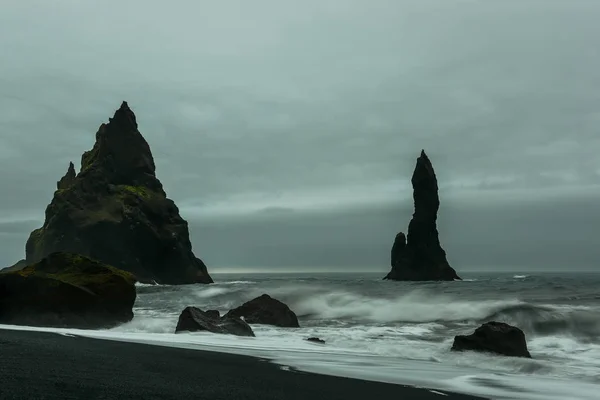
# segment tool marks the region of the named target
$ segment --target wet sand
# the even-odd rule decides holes
[[[140,399],[151,400],[155,399],[260,400],[355,400],[411,400],[476,400],[476,397],[404,386],[286,370],[265,360],[239,355],[67,336],[53,333],[0,330],[0,400],[25,399],[30,400],[45,399]]]

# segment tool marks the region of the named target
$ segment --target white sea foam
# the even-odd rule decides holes
[[[194,292],[195,296],[201,298],[207,298],[216,296],[224,294],[229,292],[230,290],[231,289],[220,287],[213,286],[211,287],[205,288],[202,290],[198,290]]]
[[[509,307],[522,305],[525,303],[517,299],[509,300],[465,301],[457,300],[449,296],[440,295],[434,296],[430,293],[418,290],[414,290],[404,295],[392,299],[384,298],[377,298],[364,296],[351,292],[335,291],[314,296],[307,295],[297,299],[292,299],[291,305],[298,315],[309,315],[324,319],[346,319],[351,318],[371,322],[426,322],[449,321],[479,320]]]
[[[136,287],[154,287],[159,286],[161,285],[155,284],[149,284],[137,282],[135,284]]]
[[[532,371],[508,372],[508,365],[537,363],[534,361],[465,353],[455,354],[441,361],[421,360],[410,360],[391,353],[375,352],[366,348],[351,348],[340,345],[344,340],[335,341],[336,334],[307,329],[283,332],[275,328],[257,327],[257,338],[241,337],[203,333],[187,333],[183,334],[135,332],[119,329],[100,331],[6,326],[0,328],[53,332],[62,334],[165,346],[233,353],[270,359],[279,364],[305,371],[373,380],[392,383],[408,384],[435,389],[474,394],[496,399],[551,400],[596,400],[600,385],[571,379],[567,376],[557,376],[548,371],[544,374],[537,373],[534,380],[530,375]],[[320,333],[328,341],[324,347],[303,340],[309,333]],[[494,363],[505,365],[497,372],[482,369]],[[395,342],[406,349],[411,347],[411,343],[403,343],[397,338]],[[368,334],[366,329],[356,336],[363,337]],[[471,358],[472,362],[464,361]]]
[[[208,286],[201,285],[165,286],[139,285],[134,320],[110,330],[90,331],[13,327],[17,329],[41,330],[106,339],[244,354],[269,359],[282,365],[308,371],[475,394],[490,398],[535,400],[596,399],[600,384],[600,321],[596,298],[596,285],[569,287],[570,282],[518,278],[512,274],[500,279],[482,277],[476,284],[460,282],[444,283],[401,284],[365,279],[332,280],[299,278],[294,280],[261,278],[223,282]],[[299,315],[303,328],[285,329],[254,324],[255,339],[205,333],[173,333],[181,309],[189,305],[223,312],[266,292],[289,305]],[[532,359],[511,358],[468,352],[450,352],[454,335],[469,333],[483,322],[490,320],[509,322],[525,330]],[[304,340],[314,336],[325,339],[326,345],[318,345]],[[535,298],[535,302],[522,299]],[[529,296],[524,288],[534,294]]]
[[[448,396],[447,394],[434,390],[429,390],[429,392],[443,396]]]

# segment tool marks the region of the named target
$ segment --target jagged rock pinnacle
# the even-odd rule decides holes
[[[72,184],[75,179],[76,175],[74,164],[70,161],[68,169],[66,173],[57,183],[57,188],[58,190],[65,189]]]
[[[46,218],[43,226],[32,232],[26,245],[26,264],[34,263],[54,252],[60,251],[80,254],[133,273],[139,280],[169,284],[213,282],[204,263],[193,254],[187,222],[181,218],[177,206],[168,198],[155,174],[155,165],[149,145],[138,130],[135,114],[124,101],[108,123],[101,125],[96,134],[96,141],[92,149],[82,155],[80,173],[76,174],[72,162],[66,174],[57,184],[58,189],[46,210]]]
[[[397,235],[392,248],[391,261],[392,270],[385,279],[414,281],[423,280],[449,280],[460,279],[454,270],[448,263],[445,252],[440,245],[436,222],[440,203],[438,193],[437,179],[431,162],[423,149],[417,161],[411,181],[413,188],[414,213],[409,225],[407,237],[402,232]]]
[[[85,175],[90,174],[95,175],[96,179],[100,179],[113,184],[140,185],[148,186],[157,191],[163,191],[162,187],[155,176],[155,165],[150,147],[139,131],[135,115],[125,100],[107,124],[102,124],[96,134],[96,141],[93,148],[82,155],[81,164],[81,174]]]
[[[123,101],[119,109],[117,109],[113,117],[109,119],[109,124],[114,124],[118,125],[122,129],[130,129],[137,130],[138,127],[135,114],[130,108],[127,102]]]

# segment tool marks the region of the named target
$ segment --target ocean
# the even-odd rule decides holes
[[[211,285],[155,286],[138,284],[138,296],[132,322],[104,331],[84,331],[69,329],[18,328],[55,331],[65,334],[246,354],[272,360],[285,368],[412,385],[479,395],[495,399],[599,399],[600,393],[600,274],[493,274],[463,273],[463,282],[401,282],[383,281],[380,274],[212,274],[217,283]],[[264,293],[285,302],[299,317],[301,328],[293,329],[253,325],[256,337],[250,338],[204,333],[174,333],[179,313],[187,306],[226,311]],[[510,358],[469,352],[459,353],[449,351],[455,334],[469,334],[482,323],[491,320],[507,322],[524,330],[533,359]],[[312,335],[326,340],[324,345],[304,341]]]

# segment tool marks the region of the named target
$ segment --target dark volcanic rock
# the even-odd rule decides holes
[[[75,171],[74,164],[70,161],[69,166],[67,172],[57,183],[57,190],[60,190],[68,188],[74,181],[76,177],[76,173]]]
[[[484,324],[475,330],[473,334],[466,336],[460,335],[455,337],[453,345],[451,349],[454,351],[462,351],[469,350],[481,352],[487,352],[499,354],[507,356],[532,358],[528,350],[524,332],[518,328],[504,323],[491,321]]]
[[[175,332],[190,331],[190,332],[199,331],[208,331],[213,333],[230,334],[240,336],[255,336],[251,328],[246,322],[239,318],[226,316],[222,318],[218,317],[218,311],[212,310],[205,312],[195,307],[186,307],[180,315]]]
[[[317,337],[311,337],[306,339],[307,341],[321,344],[325,344],[325,341]]]
[[[31,264],[56,251],[63,251],[81,254],[131,272],[141,281],[166,284],[211,283],[211,279],[203,262],[193,254],[186,220],[182,219],[176,206],[166,195],[160,182],[155,175],[155,166],[149,145],[139,132],[135,115],[124,101],[107,124],[102,124],[96,134],[96,141],[92,149],[82,155],[80,172],[75,176],[74,166],[70,164],[68,172],[58,183],[58,189],[46,210],[44,225],[31,233],[26,245],[26,262]]]
[[[216,319],[221,318],[220,312],[217,310],[208,310],[204,312],[208,317]]]
[[[414,206],[414,213],[408,229],[407,238],[402,232],[397,235],[391,253],[391,271],[384,279],[411,281],[451,280],[460,279],[453,268],[448,263],[445,252],[440,245],[436,223],[439,204],[437,179],[431,163],[424,151],[422,151],[415,168],[412,179]]]
[[[391,264],[392,266],[396,265],[401,258],[406,246],[406,238],[405,233],[401,232],[396,235],[394,243],[392,247],[391,254]]]
[[[130,321],[133,317],[132,308],[136,298],[135,279],[132,274],[84,257],[68,253],[53,253],[37,263],[17,271],[0,273],[0,323],[21,325],[66,327],[95,329],[111,327],[118,324]]]
[[[238,307],[229,311],[225,316],[243,317],[245,321],[251,324],[261,324],[272,325],[282,327],[299,327],[297,316],[287,305],[273,298],[266,294],[261,295],[261,296],[249,301]]]
[[[16,271],[20,270],[24,268],[29,264],[25,261],[27,260],[21,259],[23,260],[19,260],[18,262],[11,266],[0,269],[0,273],[15,271]]]

